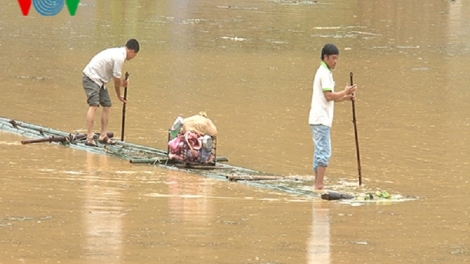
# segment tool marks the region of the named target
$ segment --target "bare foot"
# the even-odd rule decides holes
[[[317,190],[323,190],[324,189],[324,185],[322,184],[318,184],[320,185],[314,185],[314,189]]]

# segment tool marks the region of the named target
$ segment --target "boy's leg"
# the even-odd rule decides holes
[[[93,140],[93,132],[94,118],[96,110],[99,107],[95,106],[90,106],[87,112],[86,120],[87,128],[87,142],[91,143]]]
[[[109,121],[109,119],[110,107],[104,107],[102,108],[101,119],[101,128],[100,135],[99,139],[102,140],[107,137],[107,129]]]
[[[318,168],[317,166],[317,171],[315,175],[314,185],[314,189],[317,190],[322,190],[324,187],[323,181],[326,171],[327,167],[319,166]]]
[[[87,133],[87,142],[91,143],[93,140],[93,129],[95,112],[99,105],[99,92],[100,88],[99,85],[94,82],[88,77],[84,73],[82,76],[82,84],[87,97],[87,103],[89,106],[86,117]]]
[[[99,141],[102,141],[106,139],[105,143],[114,143],[114,141],[113,141],[108,138],[107,140],[107,131],[109,122],[110,108],[112,105],[111,100],[109,96],[108,89],[105,88],[107,87],[102,86],[100,90],[100,105],[102,106],[101,121],[101,129],[100,134]]]
[[[319,190],[324,188],[323,180],[329,163],[329,159],[331,155],[330,129],[328,126],[320,125],[311,125],[311,128],[315,147],[314,162],[315,179],[314,182],[314,189]]]

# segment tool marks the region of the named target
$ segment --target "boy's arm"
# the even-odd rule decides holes
[[[340,92],[324,91],[324,95],[327,101],[336,101],[338,102],[343,101],[349,99],[353,99],[354,97],[354,92],[356,91],[357,87],[355,84],[352,86],[348,86],[348,85],[341,91]]]
[[[118,98],[121,102],[125,102],[124,99],[121,95],[121,90],[122,82],[121,78],[113,77],[114,85],[116,93]]]

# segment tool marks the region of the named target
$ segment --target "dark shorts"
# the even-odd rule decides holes
[[[87,102],[89,106],[97,106],[101,105],[103,107],[110,107],[112,106],[111,99],[110,99],[108,91],[104,85],[100,86],[97,84],[87,76],[83,73],[82,80],[83,87],[87,96]]]

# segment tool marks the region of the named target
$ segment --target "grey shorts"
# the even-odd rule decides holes
[[[110,99],[108,91],[104,85],[100,86],[97,84],[87,76],[83,73],[82,80],[83,87],[87,96],[87,102],[89,106],[98,106],[100,105],[104,107],[110,107],[112,106],[111,99]]]

